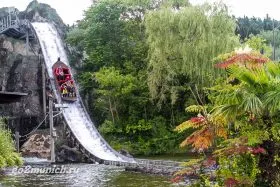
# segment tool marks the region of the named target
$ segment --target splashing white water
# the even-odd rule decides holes
[[[68,104],[68,108],[64,109],[63,115],[68,125],[72,131],[75,136],[84,148],[92,154],[97,157],[104,160],[116,161],[129,162],[134,162],[134,159],[126,157],[113,150],[101,136],[95,127],[90,118],[83,105],[82,104],[81,99],[78,94],[78,101]],[[59,56],[65,64],[69,65],[66,53],[64,47],[57,31],[53,25],[49,23],[41,23],[37,22],[32,24],[37,34],[42,50],[44,57],[47,70],[50,78],[53,78],[52,67],[56,61]],[[53,89],[59,102],[61,102],[60,96],[57,92],[53,81],[51,81]]]

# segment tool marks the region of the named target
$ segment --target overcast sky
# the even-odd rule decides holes
[[[267,13],[271,17],[280,20],[280,13],[279,9],[280,1],[278,0],[222,0],[229,6],[230,12],[230,13],[235,15],[237,16],[241,16],[243,17],[245,15],[249,17],[256,16],[254,17],[258,17],[265,18]],[[201,3],[206,1],[209,2],[213,2],[217,0],[190,0],[191,3]]]
[[[237,16],[241,16],[246,15],[250,17],[253,16],[264,18],[267,13],[272,17],[276,19],[280,20],[280,12],[279,8],[280,2],[279,0],[222,0],[230,7],[231,13]],[[39,2],[48,4],[52,7],[56,9],[58,13],[62,18],[65,23],[71,24],[80,19],[82,19],[84,11],[91,5],[91,0],[38,0]],[[31,0],[0,0],[0,7],[13,6],[17,8],[21,11],[25,9]],[[217,0],[189,0],[193,3],[202,3],[206,1],[212,2]]]
[[[55,8],[57,12],[66,24],[72,24],[76,21],[81,19],[83,17],[84,11],[85,10],[89,7],[90,7],[92,1],[90,0],[38,0],[38,2],[43,3],[49,4],[52,8]],[[28,5],[32,0],[0,0],[0,7],[6,7],[13,6],[17,8],[21,11],[25,10]]]

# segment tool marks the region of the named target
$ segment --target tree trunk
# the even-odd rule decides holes
[[[147,113],[146,104],[144,107],[144,112],[145,120],[147,121],[148,120],[147,117]]]
[[[114,99],[114,109],[116,113],[117,117],[118,121],[119,119],[119,114],[117,108],[116,101]]]
[[[109,96],[109,105],[112,118],[113,123],[115,123],[114,115],[113,111],[112,102],[111,104],[111,99]]]

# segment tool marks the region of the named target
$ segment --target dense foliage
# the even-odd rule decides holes
[[[96,3],[85,13],[86,17],[68,33],[67,41],[72,47],[72,64],[76,67],[83,90],[85,101],[91,113],[101,132],[113,147],[117,149],[126,149],[135,154],[156,154],[180,151],[178,145],[183,137],[173,132],[173,128],[183,121],[185,104],[195,102],[191,97],[189,86],[194,84],[196,78],[190,76],[195,75],[202,80],[202,76],[206,75],[210,77],[218,74],[212,66],[211,58],[221,53],[229,52],[238,41],[234,34],[235,28],[235,22],[228,16],[224,5],[208,6],[192,6],[186,1],[175,0],[153,1],[148,0],[140,1],[119,0],[119,1],[103,0]],[[83,58],[82,63],[77,63],[77,60]],[[211,15],[208,19],[207,15]]]
[[[1,118],[0,120],[0,168],[11,166],[22,165],[23,162],[22,161],[19,154],[15,152],[15,150],[12,138],[11,137],[11,133],[7,130],[5,129],[4,122]]]
[[[145,40],[145,31],[141,16],[136,16],[141,9],[134,10],[124,2],[118,1],[101,1],[90,8],[86,13],[86,18],[75,28],[69,33],[67,41],[78,49],[76,55],[77,57],[85,52],[86,56],[80,69],[81,74],[79,78],[83,87],[84,96],[88,98],[87,102],[92,114],[93,118],[98,125],[101,132],[114,148],[118,149],[126,149],[134,154],[152,154],[170,152],[177,148],[174,146],[178,141],[178,135],[174,134],[170,125],[171,121],[169,120],[170,114],[168,106],[165,113],[160,111],[155,107],[152,107],[153,103],[149,98],[149,90],[146,82],[147,76],[146,72],[147,64],[147,46]],[[131,17],[126,15],[135,15]]]
[[[226,7],[222,5],[208,6],[206,5],[202,7],[198,6],[187,6],[176,11],[172,11],[169,7],[161,9],[157,11],[151,11],[146,17],[145,23],[149,48],[148,83],[152,98],[158,99],[160,103],[170,99],[173,104],[178,100],[179,92],[182,92],[182,83],[192,82],[199,85],[211,85],[211,80],[221,76],[221,72],[213,67],[213,63],[212,59],[221,53],[228,52],[234,49],[238,43],[238,39],[234,32],[236,27],[234,20],[229,17]]]
[[[274,53],[271,46],[279,47],[279,39],[273,39],[273,20],[267,16],[264,20],[244,17],[234,20],[228,16],[227,8],[223,4],[196,6],[192,6],[189,2],[181,0],[164,0],[160,1],[148,0],[133,1],[129,0],[100,0],[86,11],[86,17],[68,33],[67,41],[72,47],[72,63],[76,68],[86,103],[101,132],[115,149],[125,149],[135,154],[158,154],[178,151],[177,146],[181,140],[181,147],[193,147],[194,151],[204,153],[205,159],[196,159],[186,163],[186,169],[178,172],[175,182],[185,176],[194,176],[200,178],[198,186],[220,185],[225,186],[278,186],[280,153],[279,116],[280,96],[279,91],[280,65],[270,60]],[[244,49],[233,51],[234,47],[243,46]],[[184,122],[186,105],[188,121]],[[235,34],[240,34],[240,42]],[[174,128],[179,133],[172,132]]]
[[[241,58],[239,53],[232,56],[239,56],[237,62],[227,65],[228,78],[215,86],[208,89],[207,97],[211,100],[207,104],[188,107],[188,110],[198,113],[198,117],[194,117],[178,126],[176,130],[183,133],[185,129],[193,128],[197,129],[180,145],[184,146],[191,144],[196,150],[201,151],[212,148],[212,154],[205,161],[201,160],[196,163],[196,167],[219,165],[216,171],[217,182],[222,185],[231,186],[238,186],[242,185],[249,186],[256,184],[263,186],[267,186],[278,185],[279,175],[279,148],[280,144],[279,139],[279,106],[280,100],[279,93],[280,64],[268,61],[267,58],[259,56],[259,64],[250,59],[257,59],[255,52],[248,52]],[[189,175],[192,172],[188,170],[182,173]]]
[[[255,35],[257,35],[264,31],[270,31],[274,29],[272,28],[275,28],[280,25],[280,22],[276,20],[274,20],[268,15],[263,19],[254,17],[250,18],[246,16],[242,17],[236,18],[237,24],[236,34],[239,34],[242,41],[243,39],[243,41],[247,38],[252,34]]]

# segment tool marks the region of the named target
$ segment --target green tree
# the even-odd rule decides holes
[[[249,17],[245,16],[242,18],[237,18],[237,25],[236,33],[240,35],[241,40],[243,41],[251,35],[251,34],[254,35],[260,34],[260,33],[264,28],[264,21],[262,19],[253,17],[251,18],[247,18]]]
[[[147,55],[148,48],[146,43],[145,26],[143,23],[143,17],[147,10],[145,3],[141,2],[136,6],[135,4],[127,1],[116,1],[104,0],[98,2],[86,12],[86,17],[74,28],[68,34],[67,41],[73,47],[72,51],[75,57],[74,59],[84,57],[81,66],[73,65],[78,69],[79,75],[79,80],[82,86],[84,97],[91,111],[93,118],[97,123],[101,132],[105,137],[107,141],[117,149],[123,147],[136,154],[151,154],[169,152],[175,149],[175,145],[179,142],[178,135],[172,132],[173,125],[180,121],[180,115],[183,116],[182,110],[184,105],[180,103],[181,107],[178,109],[173,109],[168,105],[160,110],[154,105],[150,98],[147,82]]]
[[[272,52],[271,53],[271,58],[273,58],[273,45],[275,48],[275,59],[279,60],[280,58],[279,48],[280,44],[280,40],[279,35],[280,32],[277,28],[274,32],[274,40],[273,37],[273,31],[263,31],[258,35],[261,37],[265,39],[266,44],[270,46]]]
[[[240,35],[240,37],[241,41],[245,41],[246,38],[249,38],[250,35],[257,35],[263,32],[270,31],[274,30],[273,29],[273,23],[275,29],[280,23],[279,21],[275,20],[273,21],[267,14],[266,18],[263,19],[254,17],[250,18],[246,16],[242,17],[236,18],[237,27],[236,32],[236,34]]]
[[[119,119],[119,105],[126,100],[129,96],[136,88],[136,78],[134,77],[130,74],[126,75],[122,75],[119,71],[112,67],[110,68],[103,68],[99,71],[94,74],[95,76],[96,82],[98,83],[98,87],[97,92],[100,96],[97,102],[100,104],[103,103],[104,107],[108,111],[110,111],[111,118],[114,124],[115,122],[115,118]],[[103,108],[102,105],[101,108]]]
[[[178,93],[183,89],[181,81],[183,77],[185,84],[189,78],[189,82],[194,82],[199,85],[210,85],[213,79],[221,75],[221,72],[214,68],[212,59],[219,54],[231,51],[238,43],[238,39],[234,33],[236,26],[234,20],[228,16],[227,8],[223,5],[210,6],[205,5],[203,6],[189,6],[181,7],[176,11],[168,7],[164,7],[156,11],[150,11],[145,17],[146,32],[148,37],[147,41],[149,46],[148,83],[152,98],[157,99],[160,104],[171,99],[171,103],[174,104],[178,98]]]
[[[146,59],[147,49],[144,38],[144,30],[141,23],[142,21],[135,17],[127,18],[124,17],[126,12],[131,11],[128,6],[120,1],[116,1],[104,0],[97,3],[88,10],[87,9],[85,19],[80,22],[77,27],[68,33],[67,41],[77,50],[76,57],[81,58],[81,54],[84,57],[81,68],[79,68],[80,76],[79,74],[79,79],[82,84],[84,96],[90,100],[98,100],[96,91],[98,88],[97,82],[93,80],[92,74],[99,71],[102,67],[113,67],[119,70],[124,75],[128,73],[133,74],[133,76],[143,75],[139,72],[146,68]],[[89,102],[89,108],[93,111],[94,117],[100,125],[104,121],[106,117],[103,112],[94,102]]]

